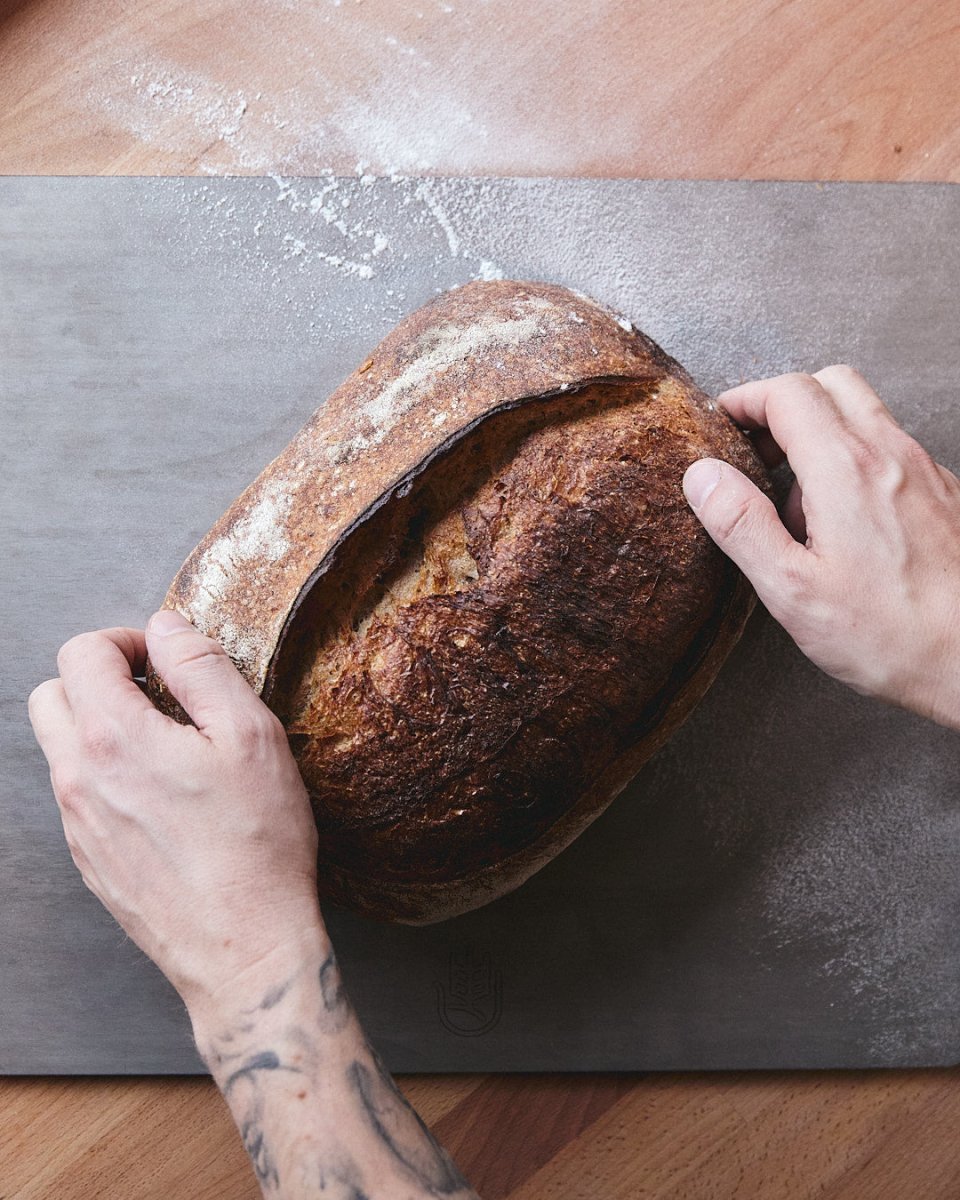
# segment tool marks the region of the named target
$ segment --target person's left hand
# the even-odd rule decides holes
[[[172,611],[155,615],[145,634],[121,627],[81,635],[64,644],[57,659],[60,677],[41,684],[30,696],[29,711],[36,736],[47,758],[68,845],[85,882],[135,942],[157,963],[189,1005],[202,1004],[242,976],[254,977],[261,963],[275,972],[301,962],[304,944],[323,930],[316,888],[317,835],[309,800],[279,721],[246,683],[221,647]],[[197,726],[182,726],[158,712],[137,685],[148,647],[153,665]]]

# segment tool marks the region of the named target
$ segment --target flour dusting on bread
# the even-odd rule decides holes
[[[443,324],[428,330],[419,340],[416,355],[397,377],[361,406],[354,421],[358,425],[372,424],[373,430],[368,434],[359,432],[338,446],[337,462],[352,458],[359,452],[381,444],[408,410],[436,385],[437,376],[451,369],[456,369],[472,356],[487,355],[505,346],[516,347],[545,335],[544,325],[533,316],[501,320],[483,319],[466,326]],[[525,308],[542,308],[544,302],[534,298],[524,303]]]
[[[200,555],[195,568],[191,615],[202,627],[215,622],[240,578],[244,580],[246,590],[255,596],[265,564],[277,562],[290,550],[290,542],[286,534],[285,519],[293,503],[294,492],[286,478],[279,477],[267,482],[257,501]],[[221,620],[217,628],[218,639],[231,656],[242,661],[249,661],[263,645],[263,638],[254,624],[239,628],[232,620]]]

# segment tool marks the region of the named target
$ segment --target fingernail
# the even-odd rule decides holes
[[[160,636],[165,636],[188,629],[193,628],[189,621],[177,611],[164,609],[157,612],[150,618],[147,628],[150,633]]]
[[[701,459],[693,463],[687,470],[683,479],[683,489],[689,503],[694,510],[700,509],[705,503],[721,479],[722,471],[722,463],[713,459]]]

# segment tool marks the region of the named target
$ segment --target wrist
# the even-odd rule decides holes
[[[297,926],[277,941],[266,954],[240,966],[226,979],[180,991],[198,1043],[225,1029],[249,1024],[254,1016],[261,1017],[277,1006],[281,997],[294,991],[305,976],[313,976],[332,951],[332,945],[318,909],[315,919]]]
[[[952,611],[939,624],[941,631],[940,636],[932,639],[932,646],[923,666],[905,690],[900,702],[906,707],[940,724],[960,732],[960,632],[956,631]]]
[[[922,710],[922,714],[935,722],[960,733],[960,661],[956,666],[956,677],[944,685],[933,697],[928,707]]]

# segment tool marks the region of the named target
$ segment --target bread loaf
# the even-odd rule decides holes
[[[515,889],[594,820],[700,700],[741,631],[755,599],[747,582],[706,536],[681,494],[682,472],[698,456],[721,456],[766,485],[750,443],[660,348],[607,308],[558,286],[503,281],[474,283],[442,295],[404,320],[326,402],[199,543],[174,580],[165,601],[223,644],[246,678],[282,720],[311,798],[320,838],[320,897],[378,918],[425,924],[472,909]],[[152,670],[147,684],[158,707],[186,719]]]

